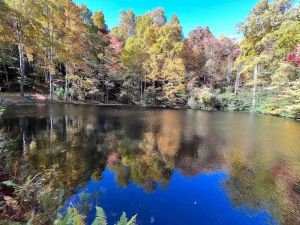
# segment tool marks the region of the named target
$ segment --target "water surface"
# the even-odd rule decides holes
[[[57,172],[53,178],[56,188],[63,191],[64,200],[57,212],[63,214],[70,205],[75,206],[85,217],[88,224],[94,219],[96,205],[103,207],[112,225],[124,210],[130,217],[138,213],[138,224],[188,225],[211,224],[300,224],[300,123],[292,120],[245,113],[205,112],[186,110],[144,109],[131,107],[107,107],[61,104],[47,105],[9,107],[1,121],[1,133],[10,139],[0,153],[2,167],[11,168],[17,163],[22,165],[22,172],[26,175],[33,175],[53,169]]]

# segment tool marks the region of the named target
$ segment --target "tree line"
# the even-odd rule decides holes
[[[251,110],[282,116],[300,117],[300,83],[299,76],[300,54],[300,6],[291,0],[259,0],[246,19],[237,27],[243,35],[242,41],[223,36],[215,37],[208,27],[197,27],[189,33],[188,37],[184,37],[179,19],[174,13],[169,22],[163,9],[158,8],[138,16],[131,10],[121,12],[119,24],[109,31],[102,11],[93,12],[84,4],[75,5],[72,0],[0,0],[0,57],[1,89],[8,91],[19,90],[23,97],[25,91],[47,93],[50,99],[77,100],[94,100],[104,102],[117,100],[126,103],[148,105],[164,105],[172,107],[185,104],[194,109]]]

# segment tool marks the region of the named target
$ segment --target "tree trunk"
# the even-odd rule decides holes
[[[252,106],[253,110],[255,110],[258,97],[258,83],[257,85],[258,77],[258,65],[257,63],[254,70],[254,74],[253,81],[254,82],[253,89],[253,95]]]
[[[67,99],[68,84],[68,69],[69,71],[68,66],[66,63],[66,71],[65,80],[64,95],[64,101],[68,100]]]
[[[25,67],[24,54],[23,49],[20,43],[18,47],[19,55],[19,70],[21,78],[20,85],[20,94],[23,98],[24,96],[24,83],[25,71]]]
[[[140,103],[142,103],[143,97],[143,78],[141,74],[140,88]]]
[[[2,63],[4,70],[6,78],[6,83],[8,91],[10,88],[8,77],[8,73],[6,67],[4,63],[4,60],[2,60]]]
[[[230,84],[231,80],[231,73],[232,69],[231,68],[231,63],[230,58],[228,55],[227,64],[227,72],[226,79],[228,86]]]
[[[53,116],[50,116],[50,139],[51,145],[53,141]],[[52,145],[51,146],[51,151],[52,149]]]
[[[238,67],[237,72],[235,83],[235,87],[234,92],[236,96],[237,94],[239,89],[240,83],[240,71]]]
[[[50,47],[49,58],[49,63],[48,67],[49,73],[49,100],[53,100],[53,74],[54,76],[53,71],[51,67],[53,63],[53,58],[52,56],[53,52],[52,47]]]
[[[106,84],[106,102],[107,104],[109,99],[108,98],[108,84]]]
[[[53,71],[51,67],[53,66],[53,27],[51,22],[52,14],[53,16],[52,8],[46,8],[49,10],[48,13],[48,26],[50,43],[48,55],[48,61],[49,79],[49,100],[52,100],[53,98],[53,84],[52,86],[53,78]]]
[[[145,91],[148,91],[146,90],[147,88],[147,82],[145,77],[144,84],[144,94],[145,96]]]
[[[51,71],[49,71],[49,100],[53,100],[53,76]]]
[[[51,40],[51,44],[49,50],[49,63],[48,67],[49,73],[49,99],[52,100],[53,100],[53,79],[54,75],[52,67],[53,65],[53,33],[51,30],[50,36]]]
[[[153,78],[152,82],[152,86],[154,94],[154,98],[153,101],[156,106],[156,92],[155,85],[155,81]]]

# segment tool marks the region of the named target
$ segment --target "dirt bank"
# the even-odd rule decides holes
[[[48,100],[48,96],[44,94],[34,93],[27,93],[26,92],[25,97],[21,97],[19,93],[15,92],[9,92],[11,93],[5,92],[0,92],[0,105],[4,106],[13,105],[29,105],[40,104],[61,103],[76,104],[91,105],[95,105],[116,106],[125,106],[128,104],[123,104],[119,102],[113,101],[114,102],[103,103],[95,101],[71,101],[51,100],[53,101]]]
[[[94,101],[89,100],[85,101],[73,101],[51,100],[53,101],[48,100],[48,96],[44,94],[32,93],[27,93],[26,92],[25,97],[21,97],[19,93],[15,92],[0,92],[0,105],[4,106],[13,105],[29,105],[40,104],[61,103],[73,104],[88,105],[113,106],[138,106],[148,108],[168,108],[179,109],[186,108],[186,107],[181,105],[170,107],[169,107],[165,105],[148,105],[130,104],[125,104],[121,102],[115,101],[111,101],[107,103],[105,103]]]
[[[29,105],[39,103],[45,103],[49,102],[47,98],[47,96],[41,94],[33,93],[28,93],[24,96],[26,97],[21,97],[20,94],[15,92],[13,93],[0,92],[0,104],[5,106],[6,105]]]

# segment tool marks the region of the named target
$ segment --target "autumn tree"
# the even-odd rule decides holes
[[[105,22],[104,15],[102,11],[98,11],[94,13],[92,17],[93,24],[99,29],[99,31],[103,32],[107,32],[107,26]]]
[[[41,31],[41,25],[37,19],[35,18],[40,16],[41,8],[40,1],[36,1],[30,0],[26,1],[16,0],[17,1],[4,0],[11,9],[8,14],[8,25],[12,32],[13,42],[18,46],[19,62],[20,86],[20,92],[21,96],[24,96],[25,70],[25,66],[26,60],[32,60],[32,54],[35,48],[39,48],[39,46],[34,43],[34,39],[38,39]]]
[[[245,22],[240,25],[240,29],[244,35],[241,45],[241,54],[236,63],[241,69],[241,73],[245,79],[248,85],[253,86],[252,97],[252,106],[254,110],[258,111],[275,113],[273,112],[277,111],[269,108],[283,108],[283,106],[278,105],[275,107],[271,102],[273,97],[282,93],[281,87],[285,85],[277,83],[278,79],[284,80],[289,80],[289,82],[294,82],[295,77],[286,63],[287,54],[292,51],[295,46],[299,43],[299,36],[297,31],[299,28],[299,5],[293,6],[291,0],[274,0],[274,1],[260,0],[251,12]],[[276,80],[276,84],[271,82]],[[264,95],[266,96],[260,99]]]
[[[162,8],[159,8],[155,9],[155,10],[151,12],[151,15],[153,23],[157,25],[158,27],[162,27],[163,26],[167,23],[167,19],[164,11]],[[178,20],[177,22],[179,22]]]
[[[93,14],[91,10],[85,5],[81,3],[78,6],[81,17],[81,18],[85,24],[90,25],[92,24],[92,18]]]
[[[288,0],[259,0],[244,22],[238,25],[243,36],[241,42],[224,36],[216,37],[208,27],[198,27],[190,32],[188,37],[184,38],[178,17],[174,13],[169,22],[163,8],[158,8],[137,17],[132,10],[122,11],[119,24],[110,31],[106,25],[104,13],[100,11],[93,12],[83,4],[76,5],[72,0],[30,0],[26,1],[16,0],[0,0],[0,72],[5,75],[2,83],[6,83],[7,89],[14,90],[16,77],[20,76],[20,93],[24,97],[24,86],[30,90],[49,91],[49,99],[59,98],[79,100],[96,100],[104,102],[117,99],[128,103],[143,104],[160,104],[174,106],[178,104],[193,103],[200,109],[248,109],[252,106],[253,110],[261,112],[294,117],[299,114],[299,67],[298,58],[300,38],[299,34],[300,24],[300,5]]]
[[[64,10],[65,22],[65,29],[64,33],[63,42],[65,48],[64,53],[65,74],[64,97],[65,101],[68,95],[72,95],[73,89],[69,88],[70,83],[75,82],[80,84],[81,77],[76,73],[83,65],[84,67],[83,60],[84,52],[85,48],[86,40],[85,34],[86,30],[83,20],[81,18],[79,9],[71,0],[67,0]]]
[[[11,9],[9,7],[4,0],[0,0],[0,9],[1,7],[0,14],[0,61],[3,71],[5,75],[7,88],[9,90],[10,85],[9,84],[9,78],[8,73],[7,66],[11,64],[15,61],[12,52],[12,47],[14,43],[14,37],[9,25],[9,13]]]
[[[178,103],[182,100],[185,87],[184,82],[185,68],[182,56],[184,47],[182,40],[182,29],[178,19],[173,18],[172,23],[163,25],[161,28],[155,23],[149,26],[147,34],[149,35],[149,39],[153,41],[149,47],[148,51],[149,58],[144,62],[144,66],[146,73],[147,80],[151,80],[154,87],[156,86],[155,94],[158,94],[156,98],[159,101],[164,101],[169,104],[174,104]]]
[[[57,68],[59,63],[63,61],[64,49],[62,35],[64,35],[64,22],[65,16],[62,10],[60,10],[64,7],[65,1],[63,0],[44,0],[43,4],[45,7],[41,7],[43,15],[40,20],[42,24],[43,28],[43,36],[41,40],[42,46],[44,51],[39,55],[44,62],[46,68],[47,68],[49,76],[48,82],[49,84],[49,99],[52,100],[54,91],[54,79],[56,74],[58,73]]]
[[[119,25],[118,26],[113,28],[111,32],[112,35],[119,38],[124,41],[128,38],[133,36],[135,32],[136,18],[133,10],[130,10],[126,11],[122,10],[121,12],[121,16]]]
[[[204,78],[204,69],[206,62],[205,47],[203,41],[206,36],[208,36],[208,34],[205,30],[200,27],[199,27],[194,30],[193,30],[189,33],[189,37],[184,41],[185,46],[184,57],[185,61],[185,65],[187,72],[187,78],[186,76],[188,90],[190,91],[197,86],[199,86],[201,82]]]

